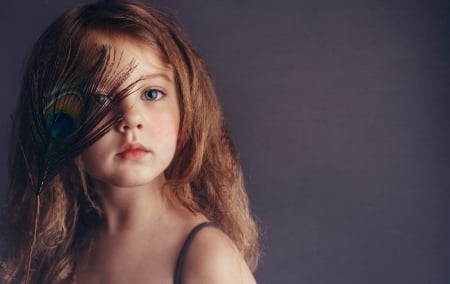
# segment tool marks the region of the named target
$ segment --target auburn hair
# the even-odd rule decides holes
[[[50,25],[35,44],[25,70],[20,97],[13,124],[10,163],[10,183],[6,207],[2,219],[3,255],[7,256],[0,268],[3,283],[14,283],[23,281],[26,269],[26,258],[32,239],[32,231],[35,214],[35,193],[32,187],[39,158],[29,138],[29,128],[34,122],[28,112],[32,86],[49,79],[45,75],[50,68],[66,68],[62,66],[55,66],[55,62],[61,62],[60,58],[78,52],[89,54],[88,34],[97,33],[113,36],[125,36],[146,44],[157,50],[162,60],[171,66],[174,71],[180,110],[180,123],[178,143],[174,159],[165,173],[167,183],[164,192],[195,213],[200,213],[219,225],[226,234],[233,240],[251,269],[255,270],[259,259],[258,232],[256,223],[251,214],[239,161],[225,124],[223,114],[217,98],[210,75],[203,61],[190,44],[187,38],[174,19],[166,13],[141,3],[129,1],[102,1],[75,7],[66,12]],[[101,218],[96,202],[95,193],[83,171],[81,163],[77,158],[67,161],[41,194],[39,224],[31,269],[31,283],[70,283],[80,249],[89,241],[96,224]]]

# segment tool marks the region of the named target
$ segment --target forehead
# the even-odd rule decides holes
[[[165,60],[159,48],[154,44],[150,42],[134,38],[127,35],[116,34],[110,35],[104,33],[92,32],[88,35],[87,45],[85,48],[85,53],[100,48],[106,48],[108,54],[105,59],[108,74],[112,73],[121,73],[127,77],[123,82],[122,87],[141,79],[153,76],[158,76],[171,83],[175,82],[174,77],[174,68]],[[104,90],[105,85],[110,85],[110,76],[100,76],[99,87]],[[130,72],[125,71],[130,70]]]
[[[93,31],[89,33],[88,38],[89,45],[104,47],[111,47],[117,59],[120,59],[120,64],[128,64],[132,59],[138,63],[150,64],[161,69],[171,70],[172,66],[168,63],[160,49],[156,45],[156,44],[148,40],[139,40],[126,34],[105,34]]]

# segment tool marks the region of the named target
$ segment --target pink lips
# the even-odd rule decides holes
[[[127,143],[120,148],[119,153],[116,155],[125,160],[137,160],[141,158],[146,155],[150,151],[142,145],[138,143]]]

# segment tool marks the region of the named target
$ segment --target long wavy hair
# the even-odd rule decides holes
[[[92,43],[87,35],[97,33],[114,36],[126,36],[148,45],[157,51],[163,61],[173,67],[180,109],[180,123],[178,143],[174,159],[165,173],[167,183],[164,192],[194,213],[200,213],[219,225],[234,242],[251,269],[255,271],[259,258],[258,229],[249,209],[248,197],[245,190],[240,163],[225,125],[222,111],[217,99],[210,75],[203,61],[192,47],[174,19],[162,11],[140,3],[128,1],[102,1],[75,7],[66,12],[50,25],[35,44],[25,71],[18,105],[14,118],[12,134],[10,165],[10,183],[6,207],[2,217],[2,247],[6,260],[1,263],[0,272],[2,283],[13,283],[24,281],[28,251],[34,239],[35,243],[30,270],[30,283],[69,283],[77,263],[78,253],[89,241],[97,223],[103,218],[97,204],[95,192],[77,157],[69,158],[61,164],[40,195],[40,203],[35,205],[36,193],[33,188],[42,154],[34,149],[29,129],[37,126],[34,117],[29,113],[31,97],[35,95],[31,86],[46,84],[57,74],[68,74],[72,72],[82,72],[68,63],[79,58],[96,59],[92,54]],[[39,205],[38,228],[35,239],[32,234],[35,215]],[[85,64],[80,64],[78,69],[83,69]],[[50,69],[53,77],[47,75]]]

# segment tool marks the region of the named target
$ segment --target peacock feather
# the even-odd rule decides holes
[[[122,99],[130,93],[136,82],[132,83],[125,87],[122,86],[136,66],[134,61],[130,62],[123,67],[119,68],[121,57],[112,47],[103,46],[97,55],[97,60],[93,66],[81,71],[74,66],[66,66],[61,75],[49,73],[43,84],[35,84],[29,103],[30,109],[34,124],[31,128],[31,138],[33,142],[34,151],[39,159],[37,163],[38,178],[35,187],[35,194],[39,195],[65,162],[74,158],[109,131],[112,126],[122,119],[122,115],[114,110]],[[80,62],[74,60],[73,64]]]
[[[58,56],[53,64],[56,68],[48,68],[48,64],[41,68],[39,64],[35,64],[38,71],[33,74],[40,74],[39,78],[31,78],[32,85],[26,90],[31,94],[26,96],[26,108],[25,121],[31,122],[29,129],[30,141],[19,141],[26,167],[28,167],[30,181],[36,197],[36,206],[33,236],[30,245],[25,283],[29,281],[33,251],[36,240],[39,216],[40,195],[52,179],[57,175],[64,164],[78,156],[80,153],[98,140],[124,117],[116,108],[122,99],[131,93],[138,80],[126,86],[122,86],[136,67],[135,60],[121,65],[122,55],[110,46],[100,46],[100,48],[82,52],[68,48],[66,56]],[[32,153],[25,153],[24,143],[32,147]]]

